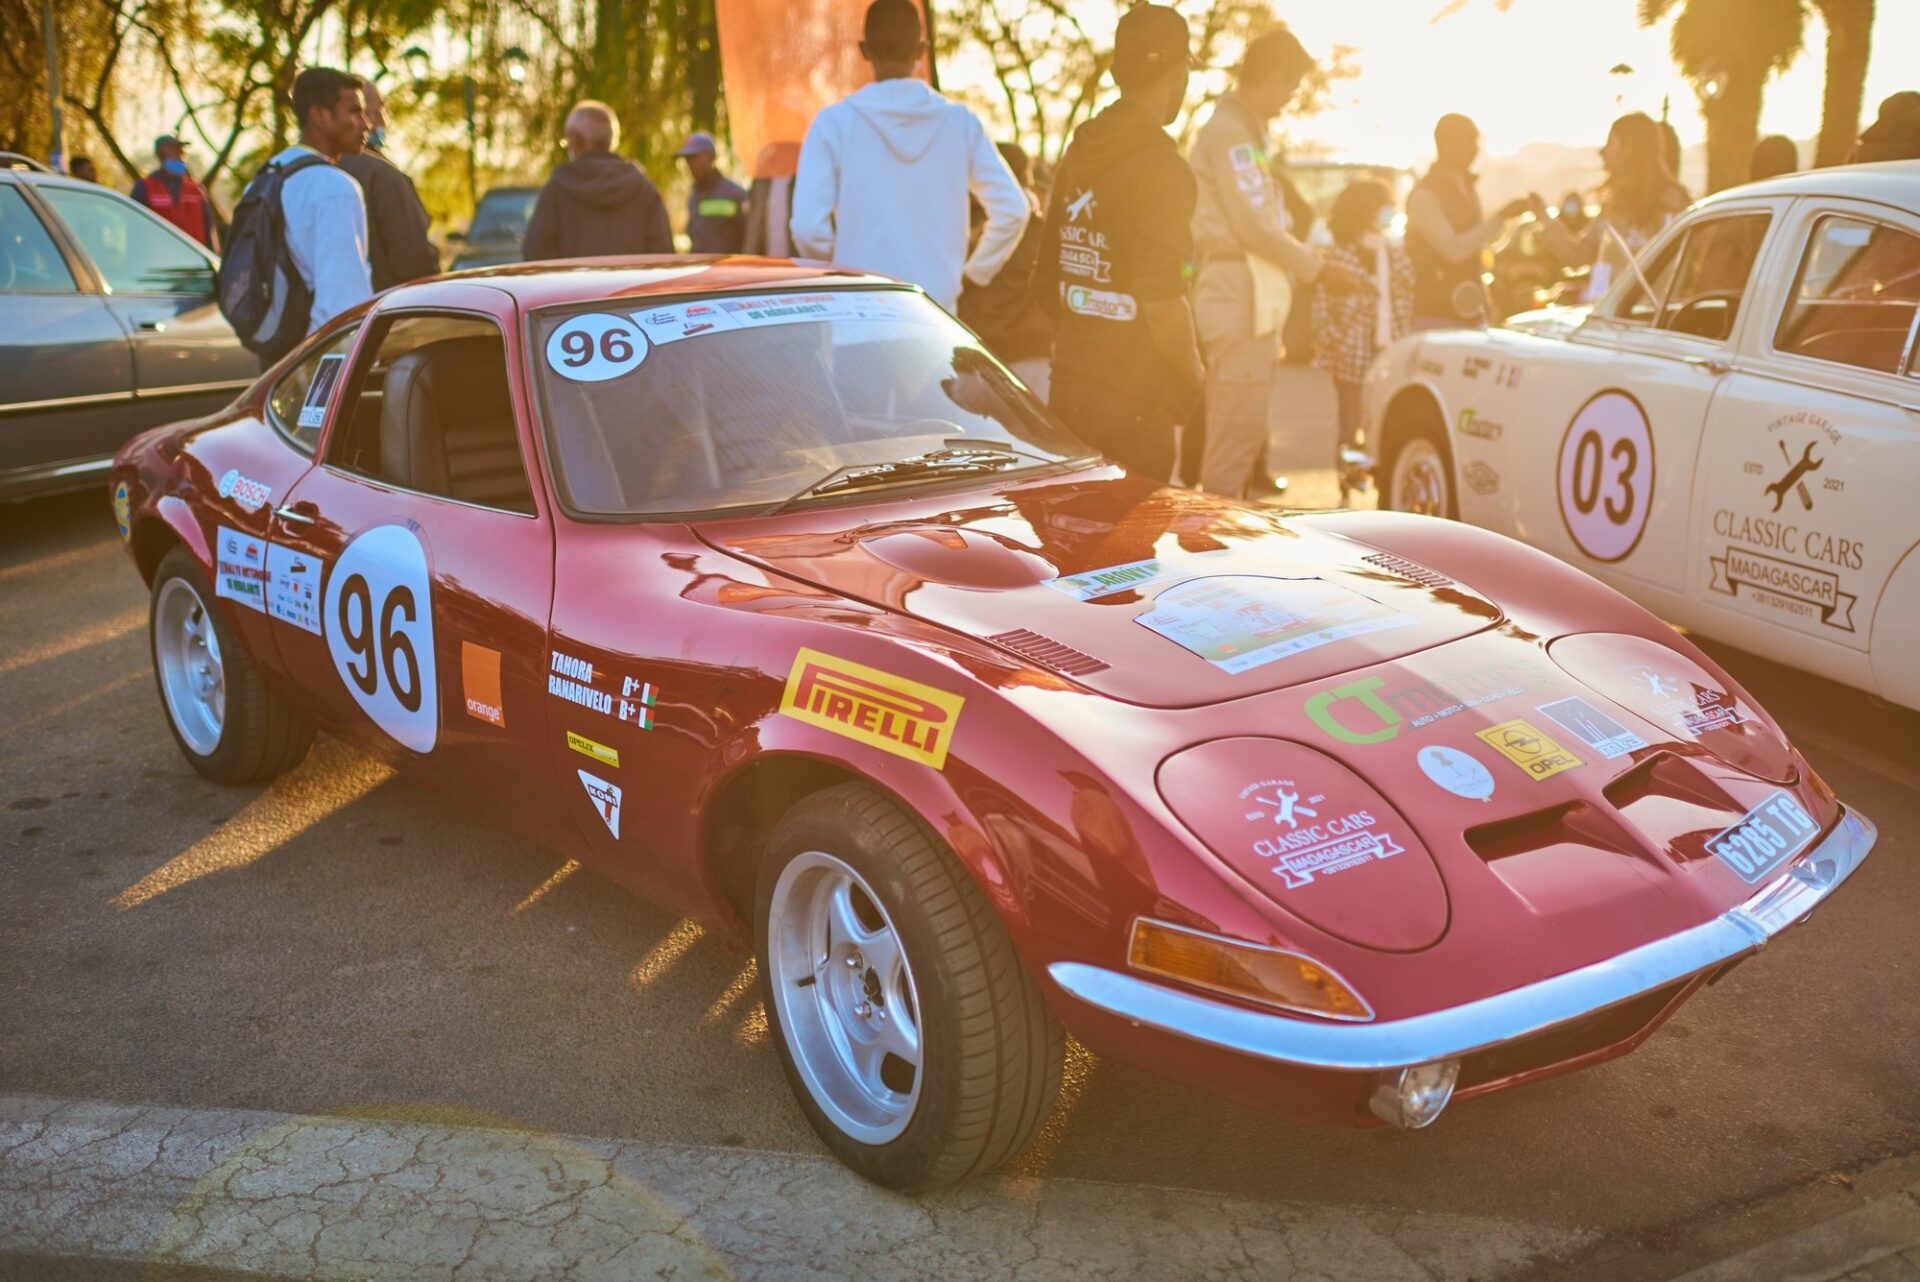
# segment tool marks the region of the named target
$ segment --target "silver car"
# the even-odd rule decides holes
[[[126,196],[98,185],[61,176],[26,158],[0,152],[0,502],[89,486],[104,474],[120,444],[147,427],[202,415],[223,406],[259,375],[259,362],[241,346],[213,300],[218,257]]]

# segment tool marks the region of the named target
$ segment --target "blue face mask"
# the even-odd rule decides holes
[[[367,139],[367,144],[377,149],[383,149],[386,138],[386,129],[381,127],[370,129]]]
[[[167,173],[177,176],[185,176],[187,172],[187,166],[183,159],[175,158],[169,158],[161,162],[162,169]]]

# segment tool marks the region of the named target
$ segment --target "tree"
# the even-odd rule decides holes
[[[1875,7],[1874,0],[1813,0],[1827,27],[1824,91],[1821,126],[1815,151],[1814,165],[1822,166],[1845,163],[1857,140],[1870,52],[1870,39]]]
[[[1805,17],[1804,0],[1639,0],[1638,14],[1641,25],[1652,26],[1674,13],[1670,47],[1676,66],[1695,88],[1707,127],[1708,187],[1710,192],[1747,180],[1767,79],[1790,65],[1802,48]]]

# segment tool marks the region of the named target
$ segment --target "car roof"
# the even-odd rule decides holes
[[[886,277],[804,261],[739,255],[727,256],[657,255],[546,261],[474,268],[434,279],[438,281],[469,281],[502,289],[526,309],[602,299],[712,293],[740,290],[787,290],[854,285],[897,287],[899,283]],[[394,289],[387,306],[405,305],[409,293],[433,289],[433,281]]]
[[[1805,170],[1722,190],[1698,202],[1703,206],[1730,200],[1760,196],[1836,197],[1868,200],[1920,213],[1920,160],[1903,160]]]

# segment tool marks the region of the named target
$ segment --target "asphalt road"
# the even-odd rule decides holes
[[[0,510],[0,1094],[296,1115],[341,1114],[777,1155],[821,1153],[787,1094],[741,954],[550,853],[469,820],[456,806],[325,739],[302,769],[271,786],[233,790],[200,780],[181,759],[166,729],[148,664],[144,589],[116,539],[103,497],[91,494]],[[1829,906],[1696,1000],[1636,1054],[1599,1068],[1460,1106],[1424,1133],[1321,1131],[1222,1102],[1141,1071],[1075,1054],[1062,1107],[1042,1140],[1007,1181],[1104,1181],[1123,1194],[1225,1199],[1291,1216],[1322,1207],[1386,1222],[1432,1213],[1538,1227],[1556,1255],[1518,1250],[1503,1271],[1557,1276],[1667,1277],[1723,1251],[1847,1209],[1847,1173],[1920,1156],[1920,839],[1920,718],[1724,647],[1708,647],[1783,721],[1827,781],[1880,825],[1878,851]],[[1138,1276],[1177,1276],[1172,1258],[1135,1260]]]

